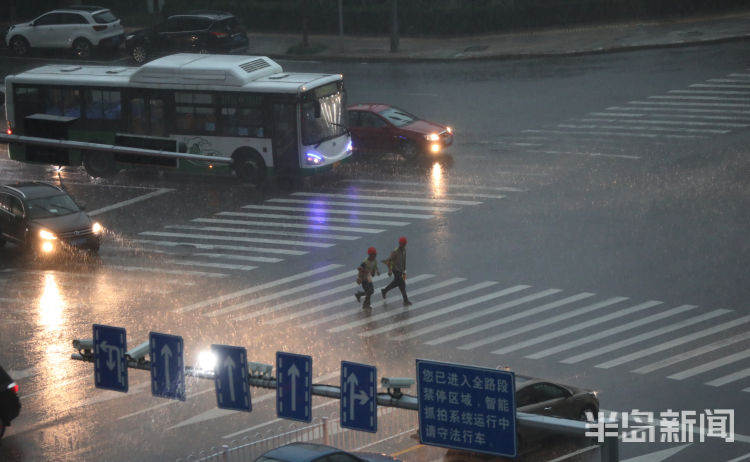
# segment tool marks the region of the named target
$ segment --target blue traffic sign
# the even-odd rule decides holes
[[[341,388],[340,421],[342,427],[371,432],[377,432],[377,372],[374,366],[343,361],[341,361]]]
[[[185,383],[183,338],[179,336],[151,332],[149,337],[150,349],[152,394],[156,396],[185,401]]]
[[[312,420],[312,356],[281,352],[277,352],[276,357],[277,379],[277,413],[278,417],[308,422]]]
[[[215,386],[218,408],[229,409],[248,412],[252,410],[246,349],[242,347],[213,344],[211,349],[216,359],[215,368]]]
[[[94,361],[95,387],[124,392],[128,392],[128,369],[125,354],[127,350],[126,339],[126,332],[124,328],[93,324]]]
[[[419,416],[420,440],[424,444],[509,457],[517,457],[515,386],[515,376],[513,372],[417,359],[416,363]]]

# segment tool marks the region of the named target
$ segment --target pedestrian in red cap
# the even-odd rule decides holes
[[[404,307],[412,304],[409,300],[406,291],[405,279],[406,279],[406,248],[407,241],[406,237],[401,237],[398,242],[398,247],[393,250],[389,258],[383,261],[388,266],[388,275],[393,275],[393,279],[385,288],[381,289],[381,294],[385,300],[388,291],[396,287],[398,287],[402,295]]]
[[[380,274],[376,259],[377,253],[375,247],[368,247],[368,257],[364,259],[358,268],[358,272],[357,283],[362,285],[363,291],[359,291],[354,294],[358,302],[360,301],[362,296],[364,295],[365,299],[362,305],[362,309],[370,309],[371,295],[374,293],[373,276]]]

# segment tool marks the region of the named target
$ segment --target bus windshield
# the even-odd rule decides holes
[[[343,87],[334,83],[314,90],[314,95],[308,94],[301,106],[301,113],[302,123],[301,128],[303,145],[318,145],[324,141],[338,137],[347,133],[348,124],[346,106],[346,93]]]

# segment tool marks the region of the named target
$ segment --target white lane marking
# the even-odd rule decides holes
[[[608,122],[631,123],[637,124],[636,123],[660,125],[698,126],[719,127],[742,128],[750,126],[750,125],[746,124],[726,122],[702,122],[688,121],[666,120],[646,120],[642,119],[634,120],[610,119],[596,119],[584,118],[582,119],[576,119],[576,121],[585,122],[583,123],[604,121]]]
[[[748,349],[720,358],[714,359],[704,364],[697,366],[688,369],[668,376],[668,378],[676,380],[681,380],[701,374],[735,362],[750,358],[750,349]]]
[[[238,321],[252,319],[270,313],[275,313],[284,309],[302,304],[310,301],[315,300],[346,291],[355,291],[359,288],[350,283],[302,297],[284,302],[280,304],[275,304],[257,311],[230,318],[234,321]],[[388,277],[384,275],[373,278],[373,282],[382,281]]]
[[[525,192],[525,190],[514,187],[490,186],[475,185],[455,184],[450,184],[448,187],[448,191],[455,189],[487,190],[510,192]],[[382,180],[356,179],[348,179],[343,182],[354,183],[377,184],[382,184],[400,186],[429,186],[429,183],[411,182],[405,182]]]
[[[347,240],[351,241],[361,239],[361,236],[356,236],[336,234],[316,233],[281,231],[275,230],[271,232],[265,229],[256,230],[245,228],[210,226],[169,225],[164,228],[171,229],[176,229],[202,231],[217,232],[222,232],[238,234],[258,234],[267,235],[272,233],[275,236],[300,237],[315,239]]]
[[[523,285],[508,288],[452,305],[438,309],[434,309],[427,313],[401,321],[396,322],[359,334],[363,337],[369,337],[377,335],[426,320],[435,317],[450,313],[497,298],[528,288],[529,286]],[[447,324],[452,325],[458,324],[460,318],[455,318],[450,320]]]
[[[22,274],[31,274],[44,276],[51,273],[53,274],[67,276],[72,276],[76,279],[84,279],[82,278],[102,280],[103,274],[101,273],[89,274],[58,271],[26,271]],[[106,274],[103,276],[116,276],[119,285],[123,280],[128,281],[144,281],[144,278],[149,278],[147,282],[152,280],[150,276],[139,276],[135,275],[131,276],[112,273],[110,274]],[[196,284],[192,281],[176,280],[172,279],[167,282],[168,284],[187,285],[191,286]],[[106,265],[104,269],[113,267],[112,265]]]
[[[659,95],[657,96],[650,96],[649,99],[662,100],[667,100],[700,101],[727,101],[750,102],[750,98],[734,97],[710,96],[705,96],[694,95],[688,96],[666,95]]]
[[[750,332],[740,334],[720,340],[701,347],[678,354],[660,361],[655,362],[641,367],[632,371],[636,373],[643,374],[649,373],[662,368],[717,350],[733,344],[741,342],[750,339]]]
[[[711,129],[695,129],[675,127],[634,126],[611,125],[585,124],[587,125],[559,124],[556,126],[561,128],[584,129],[593,129],[622,130],[634,130],[662,132],[694,133],[699,134],[722,134],[729,133],[729,130]]]
[[[109,390],[98,390],[94,396],[88,399],[74,402],[69,408],[76,408],[95,404],[120,398],[125,396],[123,393]],[[137,384],[128,386],[128,394],[135,393],[139,393],[150,389],[151,381],[146,381]]]
[[[684,336],[638,351],[620,357],[597,365],[595,367],[605,369],[621,365],[628,362],[682,345],[707,336],[733,328],[745,323],[750,322],[750,315],[736,319]]]
[[[213,253],[206,253],[200,252],[198,253],[193,253],[192,256],[197,256],[210,258],[243,261],[255,262],[264,263],[277,263],[285,260],[278,258],[260,257],[240,255],[231,254]]]
[[[630,133],[607,131],[570,130],[553,130],[531,129],[527,129],[522,132],[533,133],[546,133],[558,135],[570,135],[593,136],[597,137],[606,136],[632,137],[649,138],[655,139],[659,138],[672,139],[684,139],[705,138],[705,136],[693,135],[683,135],[660,133]]]
[[[205,250],[223,250],[245,252],[265,253],[300,256],[310,252],[290,249],[280,249],[259,247],[237,246],[228,245],[206,244],[187,242],[148,240],[137,239],[130,241],[134,243],[170,247],[188,247]],[[134,249],[140,251],[149,249]]]
[[[250,209],[297,212],[304,212],[314,216],[325,216],[331,214],[344,214],[352,216],[373,216],[395,218],[418,219],[430,219],[435,217],[434,215],[424,214],[419,214],[397,213],[388,212],[340,210],[336,209],[309,208],[305,207],[278,206],[262,205],[244,205],[242,209]]]
[[[713,94],[718,95],[750,95],[750,91],[730,90],[672,90],[667,93],[678,94],[703,95],[709,95]]]
[[[287,220],[299,220],[311,222],[308,224],[295,224],[294,227],[309,227],[315,229],[321,225],[321,222],[362,224],[367,225],[396,226],[407,226],[409,222],[381,220],[372,220],[356,218],[338,218],[330,217],[308,216],[297,214],[279,214],[261,213],[239,212],[219,212],[216,216],[228,216],[252,218],[265,218]],[[269,224],[262,224],[262,226],[282,226],[277,222],[266,222]],[[340,228],[343,229],[352,229],[361,232],[361,228]],[[255,224],[259,222],[252,221],[244,223]]]
[[[346,304],[352,304],[352,300],[351,296],[347,296],[347,297],[339,299],[320,305],[314,306],[310,308],[302,310],[296,310],[292,313],[269,320],[264,324],[269,325],[273,325],[289,321],[301,317],[313,314],[317,314],[330,308]],[[423,274],[409,277],[409,283],[412,284],[434,277],[434,275],[428,274]]]
[[[196,266],[212,268],[235,270],[248,271],[253,270],[257,268],[256,266],[244,265],[229,264],[223,263],[205,262],[197,260],[170,260],[165,263],[187,266]]]
[[[670,448],[660,450],[639,456],[634,457],[627,459],[621,462],[661,462],[665,461],[683,450],[692,445],[690,444],[686,444]],[[634,422],[639,425],[643,425],[639,422]]]
[[[299,196],[321,198],[338,198],[358,201],[362,200],[367,201],[383,201],[429,203],[459,205],[473,206],[482,204],[482,202],[476,201],[470,201],[434,198],[421,198],[399,197],[375,196],[352,194],[324,193],[306,192],[294,192],[292,196]]]
[[[488,321],[479,325],[458,331],[448,335],[444,335],[424,343],[430,345],[436,345],[441,344],[491,328],[497,325],[502,325],[508,319],[514,320],[525,316],[525,312],[519,313],[508,318],[502,317],[493,321]],[[512,300],[490,308],[486,311],[493,312],[499,312],[511,308],[561,292],[561,289],[547,289]],[[549,303],[537,308],[541,312],[553,308],[559,303],[563,302],[562,304],[569,303],[568,299]]]
[[[707,385],[716,387],[725,385],[745,378],[750,377],[750,367],[742,370],[735,372],[705,383]]]
[[[684,108],[680,107],[674,107],[658,106],[654,107],[640,106],[638,107],[611,107],[606,109],[609,110],[635,111],[656,112],[656,111],[663,112],[670,112],[670,111],[682,113],[701,114],[713,114],[717,113],[722,114],[750,115],[750,110],[713,109]],[[673,115],[676,117],[680,115]]]
[[[89,216],[94,216],[113,210],[127,206],[139,202],[150,199],[157,196],[162,195],[169,192],[174,191],[174,189],[163,188],[158,190],[124,201],[107,206],[93,211],[87,212]]]
[[[656,306],[662,303],[657,301],[649,301],[635,306],[613,312],[603,316],[598,316],[584,322],[580,322],[563,329],[558,328],[552,332],[544,335],[536,335],[530,339],[522,342],[513,342],[513,344],[493,351],[494,354],[505,354],[529,346],[536,344],[593,326]],[[579,315],[585,314],[629,299],[625,297],[614,297],[598,303],[588,306],[525,326],[506,332],[507,336],[510,337],[549,325],[556,324]],[[466,346],[460,346],[459,349],[462,349]]]
[[[345,324],[330,328],[326,332],[334,333],[369,324],[401,314],[405,312],[413,313],[419,308],[431,306],[434,304],[489,287],[497,283],[493,281],[487,281],[440,295],[414,303],[408,307],[404,307],[403,311],[390,311],[367,317],[366,319],[361,319]],[[444,282],[448,283],[461,282],[462,278],[455,278]]]
[[[732,310],[719,309],[672,324],[664,327],[641,333],[641,334],[620,341],[609,343],[604,346],[565,359],[559,362],[567,364],[574,364],[621,348],[677,330],[717,317],[730,312]]]
[[[172,270],[163,268],[142,267],[121,265],[107,265],[107,268],[116,269],[122,271],[147,272],[152,273],[168,274],[188,276],[206,277],[215,278],[222,278],[230,276],[223,273],[216,273],[193,271]]]
[[[732,115],[708,115],[703,113],[699,114],[690,114],[656,113],[651,113],[647,114],[630,114],[634,117],[645,117],[651,120],[664,118],[675,119],[689,119],[698,120],[723,121],[750,122],[750,113],[746,116],[740,117]],[[628,117],[627,113],[622,115],[614,113],[599,113],[597,114],[603,117],[607,116],[618,117]],[[714,111],[717,112],[724,112],[722,111]],[[679,121],[675,120],[676,124]]]
[[[352,277],[352,271],[347,272],[332,276],[305,284],[295,286],[295,287],[256,298],[238,303],[216,310],[202,314],[206,317],[215,317],[257,305],[271,300],[275,300],[288,295],[297,293],[308,289],[315,288],[327,283],[339,281],[339,280]]]
[[[656,321],[674,316],[696,308],[698,307],[694,305],[682,305],[666,311],[643,318],[612,328],[583,336],[575,340],[564,343],[526,356],[531,359],[540,359],[558,353],[617,334],[621,333],[634,328],[649,324]]]
[[[401,210],[413,210],[433,212],[454,212],[460,210],[459,208],[441,207],[434,206],[434,207],[406,205],[382,204],[363,203],[351,202],[323,201],[296,199],[274,198],[265,202],[282,203],[306,204],[314,206],[337,206],[352,207],[353,209],[364,208],[394,209]]]
[[[703,102],[694,102],[672,101],[631,101],[627,104],[654,106],[669,106],[692,107],[711,107],[734,108],[750,107],[750,104],[736,103],[725,103]]]
[[[185,307],[179,308],[173,311],[177,313],[184,313],[207,306],[254,293],[288,283],[307,278],[311,276],[339,268],[344,265],[336,264],[331,264],[325,266],[273,281],[223,295],[189,305]]]
[[[357,309],[350,310],[337,313],[324,317],[315,319],[300,327],[306,328],[313,327],[322,324],[327,324],[340,319],[348,317],[353,314],[357,314],[362,313],[362,309],[358,307]],[[464,281],[466,280],[462,278],[454,278],[449,280],[436,283],[419,289],[413,290],[409,289],[409,293],[413,296],[431,292],[438,289]],[[412,279],[409,280],[413,283]],[[400,301],[396,302],[400,304]]]
[[[180,233],[148,231],[139,233],[140,235],[161,237],[180,238],[189,238],[211,240],[229,241],[236,242],[248,242],[281,245],[288,245],[306,247],[315,247],[326,248],[334,246],[335,244],[313,242],[286,240],[275,239],[255,238],[227,236],[221,236],[202,234]]]
[[[605,154],[603,153],[576,152],[567,151],[550,150],[527,150],[527,152],[533,153],[537,153],[559,155],[571,155],[589,157],[619,158],[636,160],[640,159],[640,156],[630,155]]]
[[[744,89],[750,89],[750,85],[738,84],[717,84],[714,83],[710,84],[693,84],[688,86],[691,88],[723,88]]]
[[[750,454],[748,454],[730,460],[726,462],[739,462],[744,461],[750,459]],[[735,440],[737,440],[736,435],[735,436]],[[742,391],[746,391],[748,390],[744,390]]]

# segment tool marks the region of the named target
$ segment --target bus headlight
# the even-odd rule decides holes
[[[317,165],[323,162],[323,157],[315,153],[311,152],[307,152],[306,155],[306,164]]]
[[[97,235],[101,233],[103,230],[103,228],[101,224],[97,222],[93,222],[92,227],[92,233]]]
[[[39,231],[39,237],[46,241],[50,241],[55,240],[58,238],[51,232],[47,230],[43,229]]]

